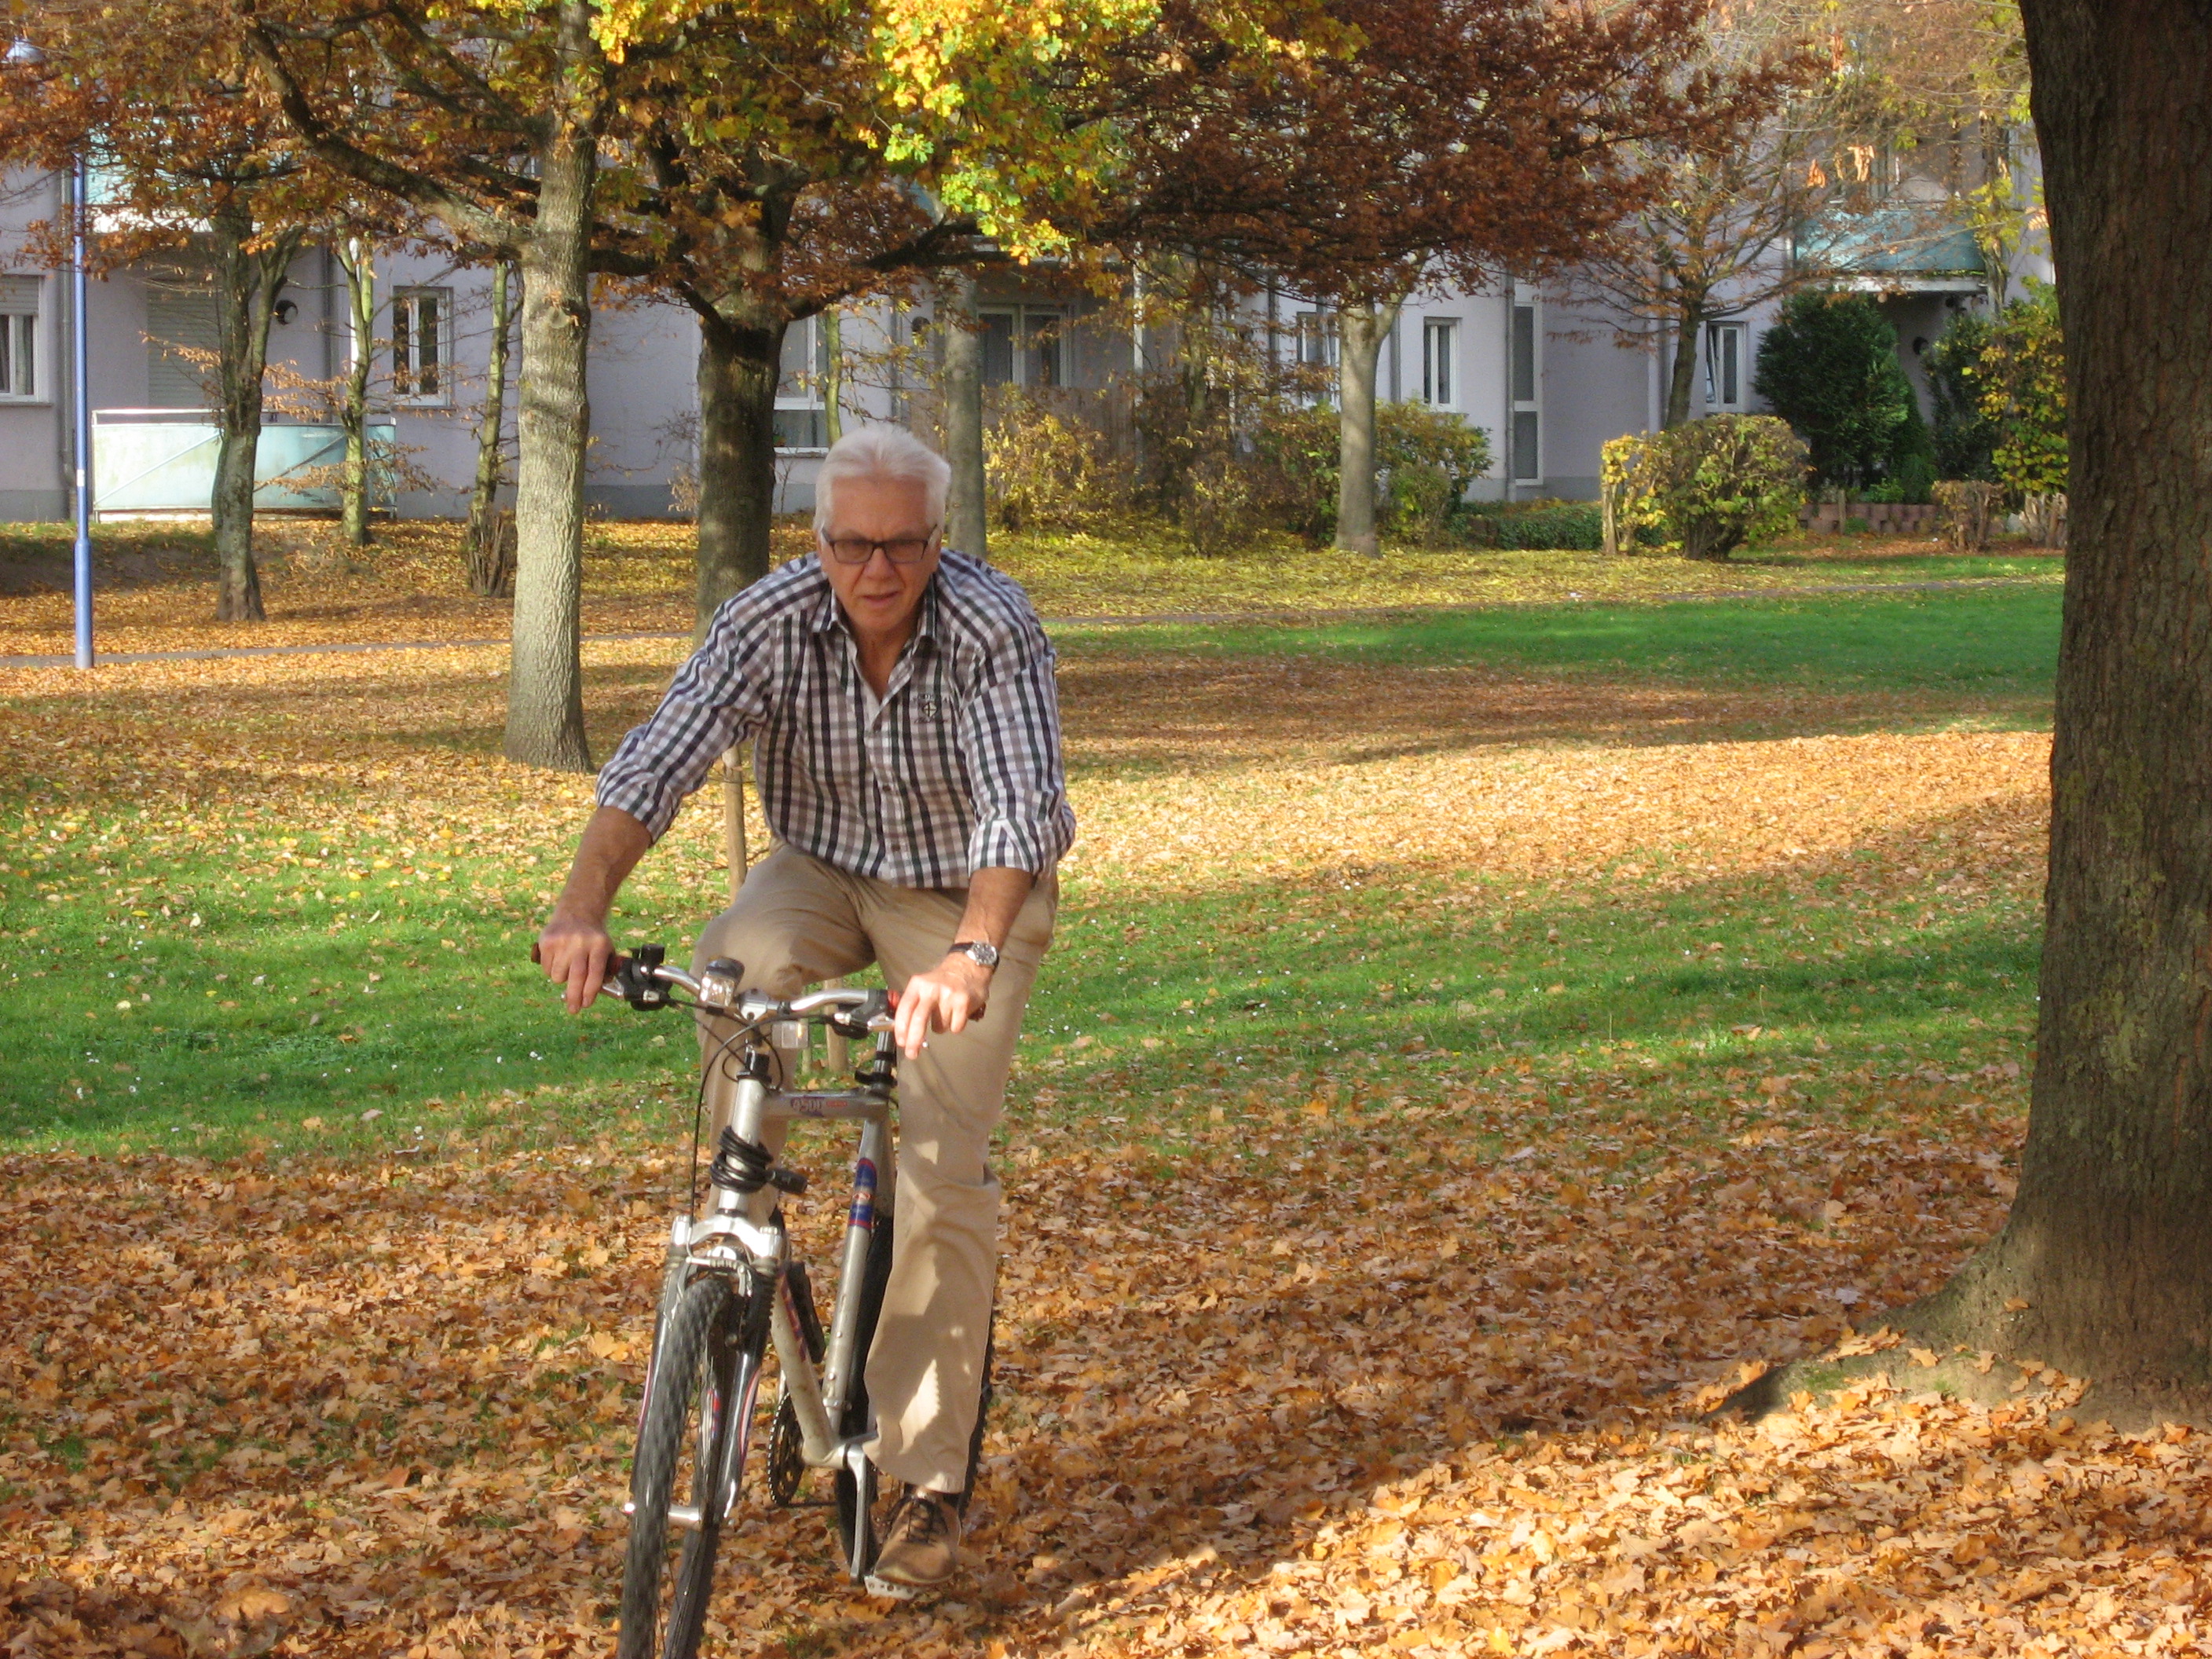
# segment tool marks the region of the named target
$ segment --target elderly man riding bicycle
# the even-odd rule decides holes
[[[1050,644],[1019,585],[939,541],[950,468],[902,429],[861,428],[830,449],[817,476],[816,554],[787,564],[725,604],[653,714],[626,738],[599,776],[596,808],[539,941],[539,957],[576,1012],[597,997],[614,953],[606,923],[618,887],[726,749],[750,738],[766,817],[781,846],[750,872],[735,902],[705,927],[694,959],[736,958],[749,987],[778,998],[876,961],[896,999],[896,1037],[902,1051],[901,1198],[895,1212],[893,1267],[865,1377],[878,1423],[871,1461],[908,1488],[888,1526],[875,1577],[908,1590],[943,1583],[958,1569],[959,1510],[989,1332],[998,1243],[999,1185],[988,1161],[1023,1010],[1054,929],[1057,862],[1072,842]],[[728,1082],[708,1067],[716,1127],[728,1118]]]

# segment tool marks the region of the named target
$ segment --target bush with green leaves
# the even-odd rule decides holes
[[[1601,483],[1623,539],[1654,530],[1689,558],[1724,561],[1737,548],[1766,540],[1793,526],[1802,500],[1808,459],[1807,446],[1784,421],[1771,416],[1715,415],[1650,434],[1631,434],[1609,441],[1602,450]]]
[[[1389,526],[1399,535],[1434,545],[1443,538],[1451,514],[1469,487],[1487,471],[1491,459],[1486,431],[1464,423],[1459,417],[1415,401],[1382,403],[1377,408],[1376,443],[1378,466],[1387,482],[1385,497]]]
[[[2063,348],[2056,290],[2039,284],[2027,297],[2006,305],[1990,331],[1977,374],[1982,390],[1982,410],[1996,428],[1991,459],[1996,477],[2015,501],[2066,493],[2069,483]]]
[[[1804,441],[1815,475],[1823,484],[1860,491],[1890,476],[1898,460],[1924,445],[1924,428],[1917,441],[1912,429],[1918,422],[1917,399],[1896,356],[1896,333],[1871,297],[1858,294],[1804,289],[1786,300],[1777,321],[1762,337],[1753,380],[1754,390]]]
[[[1286,399],[1272,399],[1260,407],[1252,424],[1250,462],[1256,507],[1271,522],[1319,544],[1334,536],[1340,447],[1340,423],[1334,405],[1325,403],[1304,404]]]
[[[1983,409],[1984,386],[1981,369],[1993,328],[1991,319],[1979,312],[1963,310],[1954,313],[1942,335],[1929,349],[1923,360],[1930,384],[1934,412],[1931,437],[1938,477],[1948,480],[1992,482],[1996,477],[1993,452],[2001,436],[1997,422]]]
[[[1498,502],[1468,503],[1460,509],[1455,526],[1458,539],[1472,546],[1515,550],[1598,550],[1602,545],[1602,515],[1598,502],[1544,500],[1509,505]]]

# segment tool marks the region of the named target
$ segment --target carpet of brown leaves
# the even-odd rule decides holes
[[[837,1579],[821,1510],[753,1514],[730,1547],[712,1652],[1331,1652],[2188,1651],[2203,1635],[2204,1468],[2194,1439],[2121,1440],[2068,1419],[2063,1379],[1990,1414],[1912,1393],[1922,1356],[1899,1350],[1891,1378],[1753,1428],[1687,1423],[1740,1370],[1837,1335],[1846,1288],[1879,1306],[1930,1286],[2002,1212],[2004,1117],[1948,1109],[1881,1134],[1814,1127],[1682,1148],[1633,1182],[1610,1178],[1622,1152],[1676,1136],[1635,1111],[1632,1079],[1594,1077],[1468,1091],[1429,1126],[1322,1099],[1237,1125],[1237,1144],[1282,1158],[1272,1174],[1244,1173],[1227,1141],[1177,1167],[1045,1136],[1021,1146],[1008,1224],[1000,1400],[971,1535],[978,1577],[952,1600],[887,1615]],[[525,1654],[601,1652],[618,1571],[624,1457],[668,1170],[599,1147],[489,1162],[455,1152],[381,1164],[11,1160],[0,1172],[0,1293],[11,1395],[29,1414],[0,1453],[0,1597],[16,1653]],[[1486,1157],[1468,1131],[1517,1133],[1533,1111],[1577,1128]]]
[[[1790,1078],[1753,1080],[1696,1123],[1654,1111],[1630,1062],[1615,1070],[1471,1066],[1432,1107],[1373,1085],[1289,1096],[1266,1078],[1170,1164],[1099,1121],[1061,1130],[1045,1091],[1009,1127],[1001,1389],[974,1518],[974,1575],[947,1599],[886,1611],[837,1577],[820,1510],[752,1514],[727,1546],[711,1652],[738,1655],[1838,1654],[2194,1653],[2212,1643],[2203,1440],[2179,1433],[2128,1440],[2071,1419],[2066,1378],[1996,1369],[2016,1404],[1987,1413],[1915,1389],[1938,1356],[1893,1346],[1888,1375],[1753,1426],[1697,1419],[1749,1369],[1849,1336],[1846,1321],[1932,1287],[2002,1218],[2019,1131],[2017,1086],[1922,1067],[1862,1077],[1859,1120],[1791,1109]],[[672,1167],[609,1139],[502,1153],[441,1144],[378,1159],[13,1157],[0,1171],[0,1650],[16,1656],[512,1656],[609,1651],[629,1434]],[[1938,833],[1987,880],[2033,881],[2046,740],[1971,732],[1866,734],[1832,704],[1344,665],[1255,682],[1241,666],[1071,664],[1066,697],[1085,829],[1078,878],[1203,887],[1234,872],[1510,872],[1545,884],[1796,867],[1881,842],[1903,856]],[[306,821],[333,807],[501,823],[532,842],[583,798],[495,758],[496,651],[319,665],[313,689],[283,662],[161,665],[102,678],[88,697],[61,674],[10,674],[7,742],[82,790],[130,791],[163,822],[218,795]],[[602,738],[653,696],[672,652],[645,642],[592,648]],[[711,881],[713,823],[694,813],[677,850]]]

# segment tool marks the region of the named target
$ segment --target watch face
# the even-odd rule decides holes
[[[997,965],[1000,954],[996,948],[984,942],[976,941],[965,944],[957,948],[978,964],[988,968]]]

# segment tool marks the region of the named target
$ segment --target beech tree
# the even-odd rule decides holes
[[[131,7],[56,9],[43,17],[45,66],[11,76],[0,114],[0,155],[59,172],[87,151],[96,156],[103,198],[102,229],[88,249],[102,273],[159,255],[180,257],[187,272],[204,262],[216,321],[214,358],[193,365],[206,376],[220,441],[210,507],[218,562],[217,619],[259,623],[265,615],[253,550],[253,493],[270,331],[292,264],[307,242],[343,217],[335,179],[301,151],[268,100],[249,83],[238,41],[210,9],[166,0]],[[60,264],[70,228],[58,222],[39,228],[44,258]]]
[[[591,770],[581,703],[580,605],[583,490],[589,419],[586,388],[593,269],[629,270],[602,212],[599,151],[623,84],[598,32],[603,13],[594,0],[519,0],[514,4],[386,0],[334,17],[308,0],[236,0],[234,19],[300,143],[331,169],[434,221],[454,242],[519,265],[523,284],[517,502],[518,558],[504,751],[509,759],[558,769]]]
[[[1795,291],[1824,274],[1820,262],[1792,245],[1798,231],[1830,198],[1832,173],[1820,161],[1832,141],[1829,111],[1812,93],[1832,81],[1831,68],[1803,48],[1797,31],[1810,21],[1790,7],[1771,5],[1708,21],[1697,32],[1695,63],[1718,86],[1738,82],[1747,94],[1729,101],[1717,119],[1636,143],[1628,152],[1642,179],[1641,202],[1594,241],[1572,270],[1572,286],[1646,326],[1645,341],[1659,353],[1664,373],[1663,428],[1691,418],[1700,333],[1710,317],[1744,312]]]
[[[739,586],[767,572],[775,473],[775,397],[787,331],[860,299],[910,297],[940,276],[956,301],[975,268],[1073,250],[1116,157],[1097,119],[1113,67],[1145,18],[1108,0],[1007,0],[979,27],[948,0],[881,0],[860,8],[787,0],[774,9],[739,15],[707,5],[681,5],[687,45],[644,76],[614,135],[634,149],[653,188],[650,285],[684,301],[701,320],[697,626]],[[967,551],[984,551],[965,510],[981,434],[956,422],[949,446],[956,471],[953,512]],[[949,327],[941,333],[956,368],[970,340]]]
[[[1194,246],[1263,279],[1339,303],[1340,391],[1340,548],[1375,552],[1375,380],[1376,356],[1402,300],[1425,278],[1480,288],[1508,271],[1526,276],[1569,262],[1638,199],[1639,180],[1624,146],[1639,137],[1695,131],[1770,91],[1757,75],[1723,87],[1690,62],[1702,0],[1644,0],[1604,8],[1529,6],[1522,0],[1324,0],[1309,21],[1312,50],[1252,57],[1223,75],[1221,54],[1188,53],[1154,94],[1122,115],[1134,152],[1129,228],[1156,244]]]
[[[2025,21],[2064,336],[2072,511],[2051,763],[2052,810],[2035,1072],[2018,1193],[2003,1229],[1942,1291],[1890,1319],[1948,1353],[1954,1345],[2039,1360],[2093,1382],[2085,1407],[2120,1422],[2212,1412],[2212,495],[2205,489],[2205,436],[2212,422],[2212,274],[2203,257],[2212,227],[2212,13],[2195,0],[2024,0]],[[1783,1397],[1796,1378],[1778,1372],[1744,1403]]]

